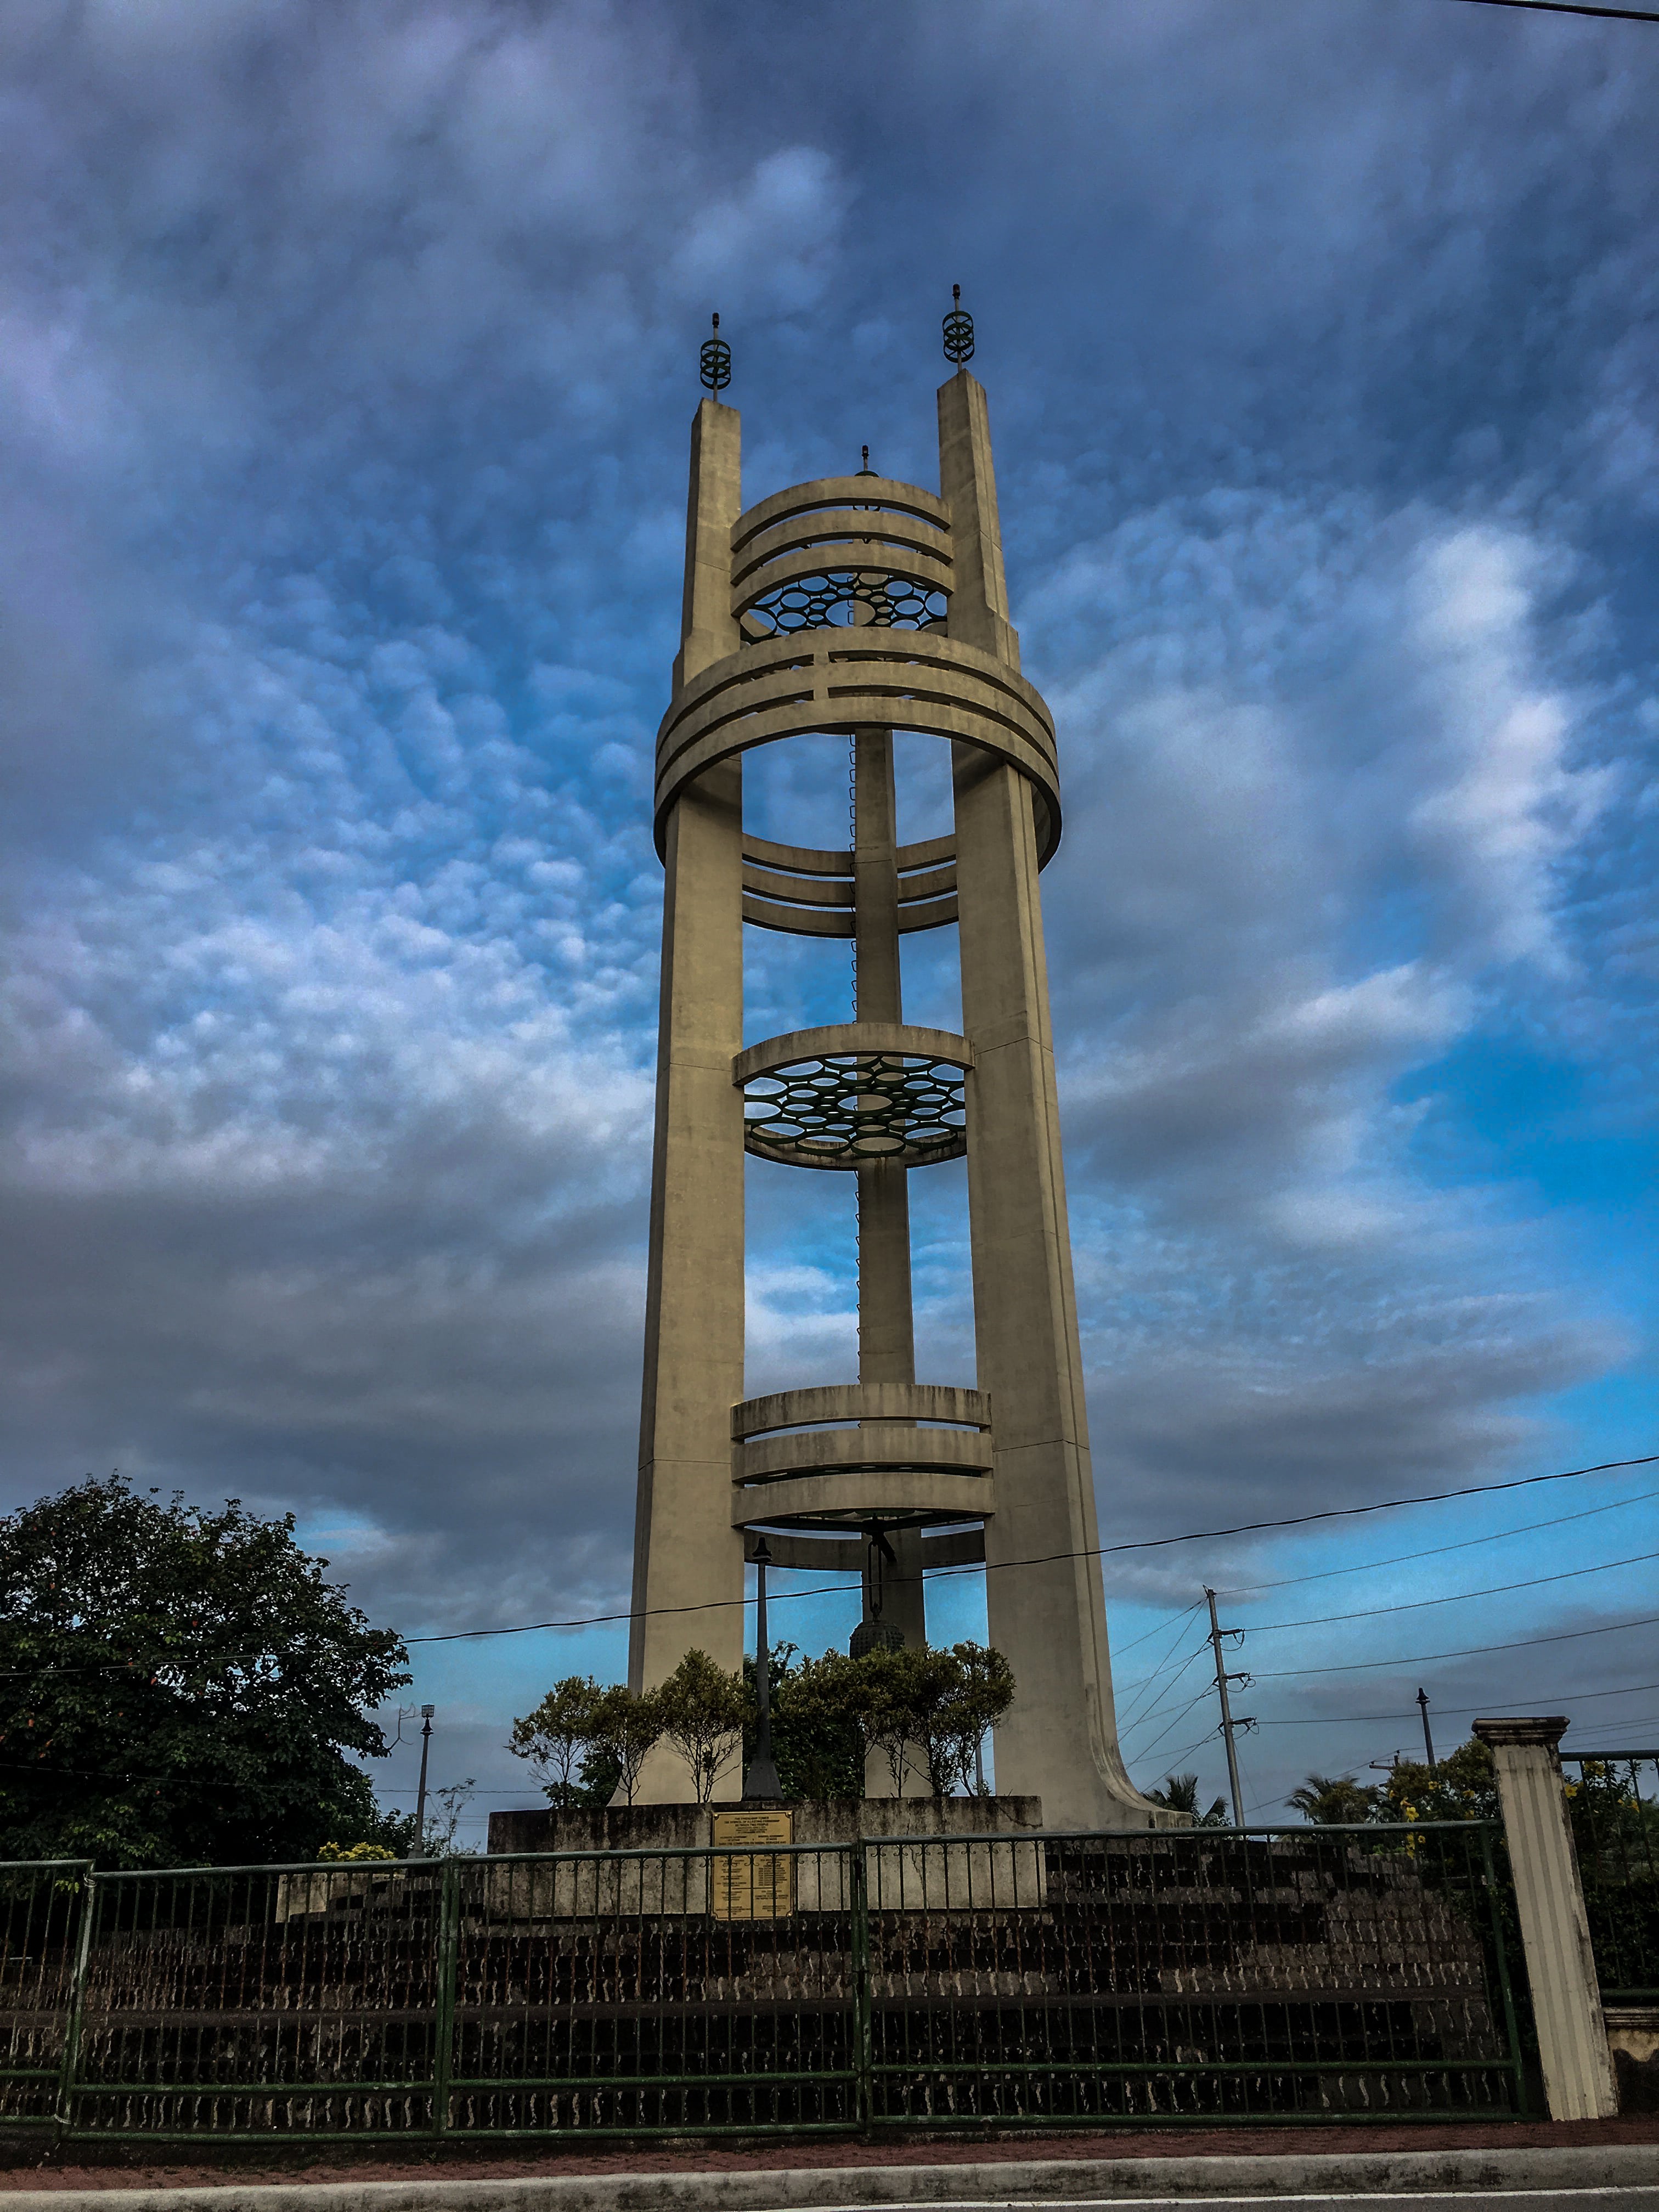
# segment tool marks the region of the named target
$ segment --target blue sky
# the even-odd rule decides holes
[[[833,24],[786,10],[447,0],[14,0],[1,19],[0,726],[4,834],[3,1494],[18,1502],[99,1467],[295,1510],[374,1616],[416,1634],[611,1611],[626,1603],[661,881],[648,836],[649,754],[674,652],[695,352],[714,307],[733,346],[749,496],[857,463],[930,483],[939,317],[961,282],[991,403],[1015,619],[1060,728],[1068,829],[1044,884],[1103,1538],[1109,1543],[1571,1467],[1654,1449],[1655,463],[1657,31],[1429,0],[848,2]],[[1107,1567],[1133,1772],[1154,1783],[1176,1753],[1220,1786],[1186,1609],[1207,1577],[1247,1627],[1251,1799],[1410,1744],[1419,1680],[1459,1735],[1469,1706],[1534,1701],[1602,1743],[1658,1724],[1659,1638],[1613,1623],[1652,1610],[1655,1483],[1644,1469],[1304,1532],[1118,1556]],[[851,1372],[850,1215],[836,1182],[751,1164],[752,1388]],[[505,1727],[557,1672],[620,1666],[619,1629],[416,1648],[442,1777],[516,1791]],[[915,1179],[921,1357],[942,1380],[971,1372],[961,1172]],[[845,950],[768,939],[750,948],[751,1035],[845,1003]],[[835,748],[751,773],[755,818],[806,836],[836,792]],[[906,957],[913,1018],[951,1018],[944,934]],[[851,1626],[847,1596],[800,1601],[779,1618],[810,1649]],[[939,827],[937,763],[905,760],[906,835]],[[972,1632],[967,1581],[935,1593],[942,1628]],[[1625,1559],[1637,1564],[1481,1598],[1462,1595]]]

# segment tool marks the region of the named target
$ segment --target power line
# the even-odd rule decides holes
[[[1172,1620],[1178,1623],[1197,1610],[1200,1601],[1195,1601],[1176,1615],[1164,1615],[1139,1636],[1115,1647],[1117,1656],[1121,1656],[1158,1633]]]
[[[1445,1604],[1474,1601],[1493,1595],[1504,1594],[1642,1564],[1659,1557],[1659,1552],[1654,1552],[1486,1589],[1386,1605],[1333,1616],[1325,1616],[1274,1624],[1249,1624],[1248,1632],[1254,1635],[1312,1626],[1331,1625]]]
[[[1206,1683],[1192,1698],[1170,1718],[1157,1737],[1134,1755],[1137,1760],[1147,1759],[1158,1745],[1199,1702],[1209,1694],[1211,1686]]]
[[[1436,1493],[1423,1493],[1343,1508],[1324,1509],[1304,1514],[1110,1545],[1078,1548],[1019,1559],[933,1570],[935,1579],[966,1573],[1003,1571],[1091,1557],[1104,1557],[1355,1517],[1413,1506],[1492,1494],[1607,1472],[1659,1463],[1659,1453],[1491,1484],[1468,1486]],[[678,1616],[748,1605],[747,1596],[563,1619],[403,1638],[405,1645],[427,1644],[618,1623],[635,1619]],[[778,1593],[775,1603],[825,1594],[842,1595],[848,1585],[839,1583]]]
[[[1120,1731],[1145,1724],[1157,1716],[1193,1663],[1207,1647],[1200,1644],[1188,1653],[1172,1670],[1167,1670],[1140,1683],[1126,1685],[1125,1688],[1156,1691],[1149,1704],[1145,1697],[1136,1699],[1120,1721]]]
[[[1491,1543],[1592,1517],[1659,1498],[1657,1489],[1571,1513],[1402,1555],[1316,1571],[1308,1574],[1249,1585],[1219,1588],[1218,1595],[1234,1598],[1351,1574],[1378,1571],[1396,1565],[1412,1563],[1465,1549],[1483,1547]]]
[[[1105,1558],[1188,1543],[1305,1526],[1474,1497],[1499,1494],[1522,1488],[1659,1463],[1657,1453],[1489,1484],[1466,1486],[1435,1493],[1420,1493],[1342,1508],[1326,1508],[1309,1513],[1003,1561],[931,1570],[932,1578],[1010,1571],[1085,1558]],[[636,1619],[681,1616],[746,1606],[750,1601],[745,1596],[700,1601],[695,1604],[619,1610],[596,1614],[399,1638],[406,1647],[621,1623]],[[131,1669],[133,1662],[111,1661],[79,1668],[9,1671],[34,1676]],[[843,1595],[848,1585],[841,1583],[776,1592],[772,1602],[798,1601],[820,1595]],[[153,1663],[166,1667],[211,1657],[222,1662],[270,1656],[264,1650],[231,1653],[178,1655]]]
[[[1334,1616],[1322,1616],[1280,1623],[1249,1624],[1243,1632],[1252,1635],[1380,1617],[1432,1606],[1480,1600],[1486,1596],[1525,1589],[1618,1569],[1659,1558],[1659,1551],[1514,1583],[1468,1592],[1451,1593],[1435,1597],[1365,1608]],[[1120,1686],[1127,1691],[1161,1679],[1162,1669],[1158,1674]],[[1201,1646],[1194,1650],[1182,1667],[1200,1653]]]
[[[1257,1726],[1351,1724],[1413,1718],[1410,1711],[1389,1711],[1344,1716],[1314,1715],[1259,1719]],[[1602,1698],[1628,1696],[1659,1689],[1659,1682],[1573,1693],[1562,1700],[1576,1705]],[[1487,1701],[1462,1708],[1436,1705],[1436,1711],[1453,1715],[1499,1713],[1505,1705],[1532,1701]]]
[[[1578,1639],[1659,1622],[1659,1613],[1574,1632],[1564,1632],[1479,1647],[1468,1647],[1428,1654],[1412,1655],[1339,1666],[1263,1671],[1256,1680],[1283,1679],[1316,1674],[1340,1674],[1417,1664],[1430,1661],[1505,1650],[1529,1649],[1538,1644]]]
[[[1659,23],[1659,15],[1651,11],[1608,5],[1590,4],[1590,0],[1466,0],[1466,4],[1483,4],[1547,12],[1555,12],[1580,16]]]

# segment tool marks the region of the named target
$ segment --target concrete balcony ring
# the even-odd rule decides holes
[[[918,523],[939,535],[939,542],[948,549],[951,518],[948,504],[937,494],[921,487],[871,475],[856,475],[815,480],[779,491],[741,514],[730,532],[734,568],[750,553],[757,539],[783,525],[836,510],[855,510],[884,527]]]
[[[828,570],[881,570],[907,575],[928,589],[951,592],[955,574],[947,542],[919,529],[890,526],[886,518],[851,510],[838,510],[813,517],[800,527],[768,532],[733,568],[732,613],[738,618],[755,601],[782,583]]]
[[[788,1034],[750,1047],[732,1060],[732,1084],[743,1092],[745,1150],[782,1164],[846,1170],[884,1164],[912,1168],[963,1156],[967,1147],[966,1079],[973,1065],[973,1048],[962,1036],[903,1024],[862,1022]]]
[[[870,1420],[948,1423],[983,1431],[991,1427],[991,1401],[988,1393],[956,1386],[893,1382],[808,1387],[766,1395],[733,1405],[731,1433],[738,1442],[774,1431],[818,1427],[829,1423]]]
[[[811,1430],[736,1443],[733,1448],[732,1480],[738,1486],[767,1486],[781,1480],[869,1471],[988,1475],[994,1466],[994,1448],[989,1433],[945,1428],[928,1429],[886,1423],[858,1428]]]
[[[896,728],[971,745],[1012,766],[1032,785],[1040,865],[1052,856],[1061,832],[1058,771],[1053,724],[1036,689],[991,654],[934,631],[863,629],[811,631],[763,641],[714,663],[678,693],[658,732],[655,836],[659,855],[666,854],[666,817],[684,786],[712,765],[762,744],[803,735],[848,732],[862,726]]]
[[[994,1516],[994,1476],[952,1472],[866,1469],[814,1474],[732,1489],[730,1524],[735,1528],[793,1525],[854,1530],[878,1520],[888,1524],[921,1525],[984,1521]]]

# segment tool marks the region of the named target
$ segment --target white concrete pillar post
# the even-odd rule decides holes
[[[1554,2121],[1611,2117],[1619,2105],[1576,1853],[1568,1818],[1558,1746],[1569,1721],[1564,1716],[1475,1720],[1474,1733],[1492,1752],[1514,1883],[1549,2117]]]

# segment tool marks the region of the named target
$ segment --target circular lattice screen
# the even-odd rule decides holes
[[[964,1068],[952,1062],[917,1055],[877,1052],[814,1056],[750,1078],[743,1086],[746,1145],[749,1150],[794,1164],[854,1170],[884,1160],[914,1166],[957,1157],[965,1151]]]
[[[827,627],[866,625],[877,628],[924,629],[944,622],[948,610],[945,593],[922,582],[887,571],[846,570],[796,579],[765,592],[744,613],[742,628],[750,641]]]

